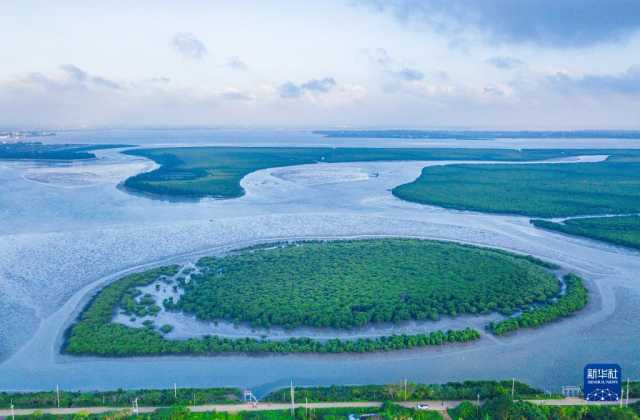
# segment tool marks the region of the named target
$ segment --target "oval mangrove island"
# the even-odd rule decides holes
[[[410,321],[431,322],[445,316],[500,314],[501,321],[487,325],[486,331],[500,335],[522,328],[532,328],[572,314],[586,306],[588,294],[580,278],[572,274],[565,276],[566,291],[554,272],[558,267],[530,256],[518,255],[499,250],[428,239],[385,239],[310,241],[262,245],[237,251],[223,256],[202,258],[195,265],[167,266],[125,276],[106,286],[93,297],[66,333],[63,351],[69,354],[119,357],[172,354],[273,353],[329,353],[386,351],[467,342],[479,339],[481,335],[476,329],[438,330],[415,334],[387,335],[354,339],[294,337],[283,340],[249,337],[232,338],[206,335],[184,339],[170,339],[171,323],[156,324],[155,319],[159,313],[191,316],[202,322],[213,323],[224,322],[265,330],[277,327],[291,332],[301,328],[318,328],[336,332],[389,323],[394,324]]]

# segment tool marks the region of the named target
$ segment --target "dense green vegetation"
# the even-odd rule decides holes
[[[640,248],[640,216],[619,216],[617,217],[607,217],[585,218],[568,219],[561,223],[557,223],[545,220],[535,219],[531,221],[534,226],[545,229],[553,230],[572,235],[580,236],[603,241],[618,245],[634,248]]]
[[[531,304],[549,302],[559,291],[559,281],[537,260],[489,249],[444,242],[403,239],[309,242],[257,250],[219,258],[202,258],[198,264],[202,273],[192,277],[191,282],[180,284],[184,292],[179,301],[165,306],[195,315],[202,320],[226,320],[238,323],[246,322],[255,327],[281,326],[287,328],[305,326],[344,329],[364,326],[373,323],[413,320],[436,320],[441,315],[475,314],[497,311],[508,315],[516,310],[528,308]]]
[[[424,168],[419,178],[412,182],[392,189],[395,196],[405,200],[463,210],[516,214],[539,217],[562,217],[635,213],[640,210],[640,151],[628,150],[588,150],[584,154],[602,153],[611,155],[607,161],[596,163],[508,165],[456,165]],[[545,220],[532,220],[535,226],[568,234],[586,237],[635,248],[640,248],[640,216],[622,216],[618,217],[583,218],[569,219],[561,224]]]
[[[178,388],[175,395],[173,389],[145,390],[131,390],[99,391],[60,391],[60,407],[66,408],[103,406],[110,407],[129,407],[136,397],[140,406],[168,406],[176,404],[189,405],[195,405],[216,404],[233,404],[242,401],[242,390],[235,388]],[[57,396],[55,391],[47,391],[45,392],[20,392],[10,393],[4,392],[0,393],[0,408],[9,408],[12,401],[15,408],[52,408],[57,406]]]
[[[412,319],[437,319],[440,314],[483,313],[497,310],[508,314],[531,305],[549,303],[559,291],[559,283],[547,269],[551,265],[530,257],[517,256],[505,252],[443,242],[394,239],[359,241],[310,242],[266,248],[258,248],[220,258],[202,258],[198,264],[202,274],[194,274],[190,282],[178,280],[185,293],[177,303],[165,302],[167,309],[194,313],[201,319],[246,322],[265,327],[276,325],[291,328],[302,326],[349,328],[380,322],[396,322]],[[141,329],[110,322],[118,307],[131,315],[142,316],[156,313],[158,308],[152,297],[146,295],[137,300],[139,287],[149,285],[157,279],[175,274],[179,268],[172,266],[124,277],[104,288],[91,302],[68,332],[64,350],[69,353],[120,356],[160,354],[214,354],[226,352],[309,352],[324,353],[385,351],[471,341],[479,338],[479,333],[473,329],[351,340],[320,341],[304,338],[276,341],[249,339],[227,339],[214,336],[179,341],[165,339],[161,334],[171,332],[171,326],[163,325],[158,332],[151,320]]]
[[[485,160],[510,161],[539,160],[574,155],[577,151],[565,150],[527,150],[497,149],[410,149],[384,148],[286,148],[264,147],[184,147],[180,148],[137,149],[124,152],[131,155],[146,157],[162,166],[151,172],[139,174],[127,179],[124,184],[126,188],[137,192],[157,194],[176,199],[195,199],[205,197],[228,198],[238,197],[244,194],[239,181],[246,175],[257,170],[269,168],[323,162],[390,161],[407,160]],[[584,155],[595,151],[579,151]]]
[[[522,328],[536,328],[548,323],[571,315],[585,307],[588,302],[588,292],[579,277],[572,274],[567,274],[564,278],[566,286],[566,290],[565,294],[558,298],[555,302],[528,310],[517,316],[511,317],[499,322],[493,322],[489,324],[488,329],[494,334],[499,335],[503,335]]]
[[[95,415],[84,414],[66,415],[36,414],[28,416],[15,416],[22,419],[61,420],[94,419],[99,420],[133,419],[154,420],[348,420],[350,415],[362,418],[370,418],[372,414],[383,420],[437,420],[443,418],[439,412],[426,410],[422,411],[403,407],[386,401],[381,407],[357,408],[296,408],[292,417],[291,410],[254,411],[250,410],[237,412],[191,412],[188,407],[177,405],[157,410],[153,413],[134,416],[127,410]],[[504,395],[488,399],[479,408],[467,400],[447,412],[453,420],[638,420],[640,408],[637,403],[627,407],[612,405],[551,406],[537,405],[521,400],[512,401],[508,396]]]
[[[599,149],[574,150],[532,149],[528,150],[496,149],[419,149],[365,148],[184,147],[129,150],[125,153],[151,159],[161,165],[158,169],[129,178],[123,184],[131,191],[156,194],[173,199],[196,199],[204,197],[229,198],[238,197],[245,194],[239,182],[247,174],[265,168],[324,162],[334,162],[420,160],[462,160],[529,161],[580,155],[606,154],[611,156],[607,161],[598,163],[510,165],[457,165],[426,167],[415,181],[393,188],[393,194],[404,200],[462,210],[515,214],[537,217],[567,217],[581,215],[623,214],[640,212],[640,151]],[[501,138],[511,137],[526,138],[550,137],[583,138],[635,138],[636,132],[613,132],[587,131],[565,132],[433,132],[384,130],[380,132],[352,131],[338,131],[318,132],[329,136],[346,137],[358,136],[397,137],[433,136],[437,138]],[[624,245],[635,246],[635,235],[603,232],[595,226],[573,226],[567,222],[568,227],[547,225],[545,227],[569,233],[607,240]]]
[[[178,405],[167,408],[157,410],[153,413],[133,416],[127,411],[114,412],[96,415],[57,415],[43,414],[27,416],[16,416],[16,418],[36,418],[42,420],[72,420],[87,419],[114,420],[118,419],[159,420],[348,420],[350,415],[359,416],[376,415],[375,419],[393,420],[408,419],[415,420],[442,420],[441,414],[433,411],[418,411],[389,403],[384,403],[381,407],[359,408],[296,408],[292,417],[290,410],[278,410],[254,411],[250,410],[238,412],[191,412],[187,407]]]
[[[115,407],[128,406],[136,397],[140,406],[200,405],[215,404],[234,404],[242,400],[242,392],[239,388],[177,388],[177,398],[172,389],[97,391],[60,391],[60,406],[65,408],[98,406]],[[389,401],[405,401],[404,384],[384,385],[334,386],[324,387],[296,387],[296,397],[299,401],[320,402]],[[432,385],[407,383],[407,400],[475,399],[478,392],[483,400],[501,395],[511,391],[511,381],[467,381]],[[18,392],[12,393],[0,392],[0,409],[7,409],[13,401],[14,408],[52,408],[57,406],[56,391]],[[543,392],[520,382],[515,382],[515,394],[517,398],[544,398]],[[267,402],[289,402],[291,390],[287,387],[272,392],[261,400]]]
[[[512,165],[507,164],[465,165],[426,167],[415,181],[393,188],[394,195],[405,200],[449,208],[487,212],[516,214],[539,217],[566,217],[582,215],[622,214],[640,212],[640,151],[625,150],[621,151],[602,150],[598,153],[612,155],[607,161],[596,163]],[[579,154],[592,154],[593,151],[584,151]]]
[[[133,290],[137,287],[146,286],[160,277],[175,275],[180,268],[176,265],[158,268],[141,273],[132,274],[124,277],[102,289],[88,304],[75,323],[65,333],[66,338],[64,346],[65,350],[71,353],[76,353],[78,349],[84,348],[97,340],[109,340],[109,334],[123,335],[122,325],[110,324],[116,309],[127,302]],[[151,331],[150,327],[144,329],[136,330],[142,338],[147,330]],[[91,342],[87,341],[90,337],[92,338]]]
[[[470,341],[479,339],[479,333],[471,329],[455,331],[437,331],[426,334],[401,335],[353,340],[342,340],[336,339],[321,342],[306,338],[291,339],[284,341],[274,341],[250,339],[228,339],[215,336],[206,336],[200,339],[178,340],[166,340],[161,334],[168,332],[168,327],[162,326],[159,333],[150,321],[142,328],[134,328],[111,322],[114,312],[130,299],[132,292],[135,288],[148,285],[160,278],[177,274],[178,266],[169,266],[127,276],[107,286],[94,297],[84,310],[77,321],[67,332],[63,351],[71,354],[84,355],[114,356],[118,357],[140,355],[177,354],[215,354],[231,352],[253,353],[272,352],[284,353],[303,352],[327,353],[386,351]]]
[[[122,308],[125,315],[141,317],[148,316],[148,315],[153,316],[157,315],[161,309],[156,303],[154,297],[148,293],[143,295],[138,288],[130,288],[125,293],[120,302],[120,307]]]
[[[505,395],[488,400],[479,408],[469,402],[464,402],[453,409],[447,411],[453,420],[529,420],[640,420],[636,407],[602,406],[591,405],[571,406],[551,406],[537,405],[524,401],[512,401],[509,396]]]
[[[192,417],[195,419],[230,420],[348,420],[350,415],[361,416],[370,416],[363,419],[371,418],[371,415],[378,415],[373,419],[396,420],[404,419],[409,420],[442,420],[442,414],[432,411],[418,411],[389,403],[384,403],[381,407],[359,408],[331,408],[313,409],[297,408],[293,418],[289,410],[280,410],[257,412],[243,412],[231,414],[223,413],[208,413],[209,417],[204,416],[200,417]]]
[[[419,411],[401,407],[393,402],[435,400],[465,400],[460,405],[447,411],[452,418],[457,420],[516,419],[564,420],[611,419],[639,419],[640,403],[633,404],[629,407],[585,405],[581,406],[561,406],[535,405],[525,400],[549,398],[540,391],[520,382],[515,382],[514,393],[515,400],[511,400],[511,381],[467,381],[459,383],[448,383],[440,385],[413,384],[372,385],[296,388],[296,401],[321,402],[387,401],[380,407],[358,408],[330,408],[316,409],[300,407],[295,410],[295,419],[347,419],[349,415],[377,414],[384,419],[420,419],[433,420],[441,418],[439,413],[430,411]],[[250,409],[236,413],[213,412],[193,413],[185,406],[198,405],[239,403],[242,397],[240,390],[234,388],[178,389],[176,398],[173,389],[157,390],[124,390],[97,392],[76,392],[62,391],[60,395],[60,407],[68,408],[100,406],[113,407],[129,407],[136,397],[140,407],[164,407],[150,414],[141,414],[135,417],[149,420],[172,419],[252,420],[263,419],[279,420],[292,418],[290,410],[254,411]],[[13,400],[14,408],[52,408],[56,406],[56,392],[34,392],[30,393],[0,393],[0,408],[7,409]],[[81,414],[67,415],[53,415],[38,413],[20,418],[67,420],[83,418],[100,419],[133,419],[129,409],[96,415]],[[265,402],[290,403],[289,387],[272,392],[264,398]],[[631,397],[637,396],[640,383],[633,382]],[[482,404],[479,408],[470,401],[475,401],[479,393]]]
[[[453,382],[442,384],[423,384],[407,383],[405,395],[405,383],[382,385],[364,385],[296,388],[296,398],[301,401],[306,399],[310,402],[324,402],[378,401],[453,400],[460,400],[464,399],[475,400],[479,394],[482,400],[507,394],[511,392],[512,380],[508,381],[475,381]],[[520,382],[515,382],[514,392],[517,398],[535,399],[536,398],[548,398],[542,391]],[[265,397],[263,401],[276,402],[285,402],[289,401],[290,396],[288,387],[273,392]]]
[[[115,357],[186,354],[198,354],[213,355],[227,353],[357,353],[398,350],[472,341],[480,338],[480,334],[475,330],[468,328],[461,330],[436,331],[427,334],[383,336],[383,337],[349,340],[332,339],[325,341],[319,341],[307,338],[293,338],[281,341],[260,340],[249,338],[232,339],[209,336],[184,340],[167,340],[152,325],[142,328],[134,328],[112,323],[92,324],[88,322],[79,321],[72,329],[72,335],[68,338],[64,351],[76,355],[91,355]]]
[[[49,160],[67,160],[90,159],[97,157],[91,151],[111,148],[130,147],[127,145],[76,145],[45,144],[38,142],[17,142],[13,143],[0,143],[0,159],[19,160],[44,159]]]
[[[509,139],[513,138],[526,139],[549,138],[580,138],[603,139],[607,138],[630,139],[640,139],[640,131],[596,130],[556,131],[488,131],[466,130],[457,131],[449,130],[417,130],[393,129],[391,130],[318,130],[313,133],[323,135],[327,137],[350,138],[406,138],[429,139],[476,140],[501,139]]]
[[[440,316],[499,311],[506,314],[524,310],[524,314],[490,327],[498,334],[504,333],[515,320],[522,326],[538,325],[562,314],[574,295],[573,276],[568,276],[568,293],[555,301],[561,285],[549,269],[554,266],[529,256],[519,256],[502,251],[444,242],[407,239],[319,242],[315,241],[254,248],[218,258],[206,257],[198,262],[199,270],[187,283],[183,275],[177,278],[183,293],[178,302],[164,301],[166,309],[192,313],[202,320],[216,321],[245,322],[257,327],[281,326],[287,328],[306,326],[342,329],[359,327],[373,323],[436,319]],[[481,334],[470,328],[410,335],[396,335],[373,338],[317,340],[306,338],[275,340],[246,338],[232,339],[210,336],[181,340],[171,340],[163,337],[173,329],[170,325],[157,326],[147,319],[140,329],[112,322],[115,313],[120,310],[132,316],[154,315],[158,307],[151,296],[142,295],[137,288],[149,285],[159,279],[166,282],[179,271],[177,266],[170,266],[127,276],[107,286],[95,296],[66,334],[64,352],[80,355],[120,356],[177,354],[264,353],[326,353],[387,351],[467,342],[479,339]]]
[[[574,150],[448,149],[335,148],[185,147],[178,148],[134,149],[125,153],[151,159],[161,165],[158,169],[129,178],[123,183],[129,190],[160,195],[173,199],[196,199],[204,197],[229,198],[238,197],[245,194],[239,182],[247,174],[265,168],[324,162],[335,162],[417,160],[466,160],[529,161],[580,155],[607,154],[611,156],[607,161],[598,163],[510,165],[457,165],[426,167],[415,181],[393,188],[393,194],[404,200],[462,210],[515,214],[537,217],[567,217],[583,215],[640,213],[640,151],[601,149]],[[637,234],[609,232],[616,226],[573,225],[570,221],[563,226],[550,225],[551,222],[535,222],[539,226],[629,246],[637,247]],[[604,137],[631,138],[637,134],[629,132],[578,132],[470,132],[452,133],[470,138],[536,137],[599,138]],[[452,132],[392,131],[381,132],[345,131],[319,132],[324,135],[343,137],[360,136],[373,137],[451,136]]]

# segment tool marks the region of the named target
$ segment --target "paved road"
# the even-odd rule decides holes
[[[586,401],[583,399],[575,397],[569,397],[564,399],[552,400],[528,400],[528,401],[535,404],[544,405],[569,406],[572,405],[619,405],[621,402],[604,402]],[[629,398],[629,404],[632,404],[636,402],[640,401],[640,398]]]
[[[248,404],[225,404],[192,406],[188,407],[191,412],[208,412],[212,411],[225,412],[254,411],[277,410],[287,410],[291,408],[291,404],[281,403],[268,403]],[[75,408],[60,408],[32,409],[15,409],[15,415],[27,415],[38,411],[49,414],[72,414],[80,412],[95,414],[124,410],[131,410],[131,407],[79,407]],[[378,408],[383,404],[380,402],[324,402],[322,403],[299,403],[295,404],[296,408],[304,408],[305,406],[311,409],[328,408],[341,408],[345,407],[358,408],[367,407]],[[150,413],[162,407],[139,407],[139,413]],[[0,412],[0,418],[11,417],[11,411],[3,408]]]
[[[228,412],[274,410],[288,410],[292,405],[284,403],[259,403],[257,404],[233,404],[201,405],[188,408],[193,412],[205,412],[209,411]],[[25,415],[32,414],[37,411],[49,414],[72,414],[81,412],[95,414],[131,409],[131,407],[79,407],[75,408],[15,409],[15,415]],[[370,402],[344,402],[298,403],[294,405],[298,408],[307,407],[311,409],[330,408],[361,408],[366,407],[377,408],[381,406],[383,402],[372,401]],[[565,398],[563,399],[539,400],[527,400],[532,403],[542,405],[568,406],[573,405],[618,405],[618,402],[588,402],[579,398]],[[454,407],[461,403],[461,400],[450,400],[446,401],[421,401],[431,410],[439,411],[448,418],[446,410]],[[139,413],[150,413],[162,407],[140,407]],[[409,408],[414,408],[419,402],[413,401],[409,402],[398,402],[399,405]],[[7,409],[0,409],[0,418],[11,417],[11,411]],[[629,403],[634,403],[640,400],[639,398],[629,399]]]
[[[233,404],[201,405],[189,407],[192,412],[205,412],[209,411],[228,412],[251,411],[280,410],[287,410],[291,408],[291,404],[281,403],[260,403],[256,404]],[[79,407],[77,408],[67,408],[27,409],[15,409],[15,415],[24,415],[31,414],[38,411],[49,414],[71,414],[82,412],[97,414],[122,410],[130,410],[132,407]],[[306,407],[310,409],[333,408],[379,408],[382,404],[382,402],[371,401],[373,402],[343,402],[299,403],[295,404],[296,408],[302,408]],[[445,402],[439,402],[430,401],[429,404],[436,410],[444,411],[447,408],[455,406],[458,402],[449,401]],[[150,413],[161,407],[140,407],[140,413]],[[3,408],[0,412],[0,418],[5,417],[10,417],[11,411]],[[413,408],[417,402],[406,402],[401,405]]]

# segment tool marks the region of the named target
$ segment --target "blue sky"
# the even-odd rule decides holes
[[[113,0],[106,2],[11,0],[2,5],[0,61],[0,126],[63,128],[103,126],[271,126],[294,127],[464,127],[517,129],[640,128],[640,2],[633,0],[428,0],[220,1]]]

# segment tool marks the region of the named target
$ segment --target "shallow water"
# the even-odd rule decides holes
[[[515,378],[556,391],[561,385],[580,383],[584,363],[609,361],[622,364],[624,376],[640,377],[638,316],[640,257],[638,252],[536,229],[524,217],[487,215],[443,209],[404,202],[393,197],[388,189],[415,179],[426,162],[392,162],[306,165],[257,171],[241,182],[248,193],[239,199],[175,203],[130,195],[115,187],[127,176],[152,167],[149,161],[102,150],[99,160],[68,165],[33,163],[0,162],[0,324],[0,389],[51,389],[58,383],[63,389],[135,387],[200,386],[227,385],[249,387],[260,393],[293,380],[298,384],[379,383],[409,379],[425,383],[476,378]],[[586,312],[536,331],[525,331],[506,338],[483,337],[478,343],[441,348],[365,355],[228,356],[212,358],[176,357],[133,359],[102,359],[61,356],[57,352],[63,330],[100,282],[119,277],[124,270],[172,262],[194,261],[197,257],[263,241],[294,238],[372,236],[393,235],[455,240],[513,250],[551,260],[585,277],[594,297]],[[238,137],[243,145],[308,145],[312,144],[362,145],[363,139],[324,139],[290,132],[218,134],[206,133],[186,139],[192,144],[232,142]],[[615,140],[556,140],[529,140],[471,143],[477,147],[598,147],[632,147],[639,143]],[[152,143],[156,131],[72,133],[72,142]],[[435,142],[377,140],[368,145],[424,146]],[[177,142],[180,138],[174,132],[156,142]],[[463,146],[448,140],[438,145]]]

